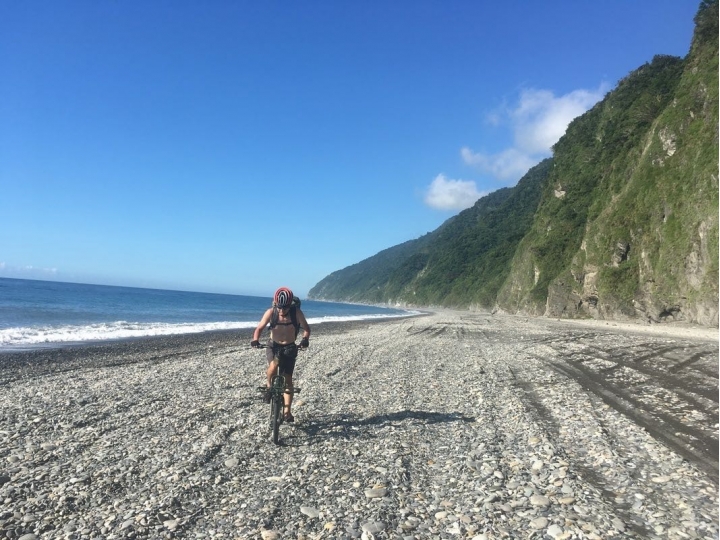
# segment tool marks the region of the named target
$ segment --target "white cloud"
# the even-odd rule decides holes
[[[425,203],[430,206],[442,210],[462,210],[470,207],[481,197],[487,194],[486,192],[479,192],[474,181],[456,180],[446,178],[443,174],[439,174],[430,185],[425,196]]]
[[[564,96],[556,98],[552,92],[545,90],[526,90],[522,92],[519,105],[511,114],[515,125],[515,141],[518,148],[531,154],[542,153],[549,153],[550,149],[564,134],[570,122],[588,110],[604,96],[602,86],[598,91],[576,90]]]
[[[4,278],[5,277],[27,279],[45,279],[55,277],[58,273],[57,268],[40,268],[29,265],[21,266],[19,267],[8,265],[4,262],[0,262],[0,272]]]
[[[459,151],[465,163],[501,181],[506,185],[515,183],[533,166],[551,154],[552,146],[563,136],[572,120],[584,113],[604,97],[609,88],[605,83],[596,90],[576,90],[558,97],[550,90],[526,89],[521,92],[515,106],[505,106],[488,114],[486,120],[490,129],[510,129],[513,137],[513,145],[497,153],[488,153],[464,147]],[[431,207],[443,210],[460,210],[471,207],[476,200],[488,193],[479,191],[474,181],[448,179],[442,173],[433,180],[425,195],[425,203]]]
[[[467,164],[475,166],[489,173],[496,178],[503,180],[519,179],[527,170],[538,162],[527,154],[514,148],[507,149],[500,153],[493,155],[488,155],[474,152],[465,146],[461,151],[462,158]]]
[[[551,154],[551,148],[564,134],[570,122],[588,110],[603,97],[608,90],[607,86],[603,84],[596,90],[576,90],[565,95],[557,97],[549,90],[526,89],[521,92],[516,107],[504,110],[501,114],[496,111],[488,115],[488,123],[494,126],[508,124],[513,133],[513,146],[498,153],[492,154],[474,151],[467,147],[461,148],[461,156],[465,162],[503,181],[516,181],[532,166]]]

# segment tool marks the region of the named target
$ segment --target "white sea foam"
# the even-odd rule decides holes
[[[0,347],[6,347],[39,344],[77,342],[113,340],[149,336],[156,336],[205,332],[204,331],[249,328],[256,325],[250,322],[183,323],[178,324],[162,323],[138,323],[119,321],[115,322],[78,326],[58,326],[36,327],[10,328],[0,330]]]
[[[116,322],[82,325],[7,328],[0,330],[0,348],[8,348],[59,343],[74,343],[81,342],[115,340],[149,336],[158,336],[206,332],[207,331],[255,328],[258,321],[198,323],[142,323],[119,321]],[[383,318],[397,317],[399,315],[381,314],[372,314],[359,316],[330,316],[307,319],[310,325],[334,322],[356,321]],[[416,315],[420,312],[407,312],[403,316]]]

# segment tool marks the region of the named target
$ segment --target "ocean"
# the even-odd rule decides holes
[[[255,328],[264,312],[271,304],[271,298],[250,296],[176,291],[125,287],[0,278],[0,350],[37,348],[55,344],[113,340],[150,336],[195,333],[215,330]],[[305,300],[301,299],[303,311],[311,326],[332,321],[346,321],[414,315],[419,312],[375,306]]]

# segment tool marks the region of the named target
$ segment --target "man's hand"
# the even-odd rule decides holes
[[[309,338],[305,337],[301,339],[299,346],[304,349],[309,347]]]
[[[260,348],[260,342],[257,340],[253,340],[252,342],[251,340],[250,346],[253,348]]]

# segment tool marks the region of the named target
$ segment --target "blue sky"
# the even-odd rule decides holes
[[[327,274],[433,230],[484,194],[515,183],[530,166],[547,156],[571,119],[588,109],[630,72],[659,54],[687,55],[699,1],[671,0],[546,1],[302,1],[50,1],[0,2],[0,276],[269,296],[281,284],[302,295]]]

